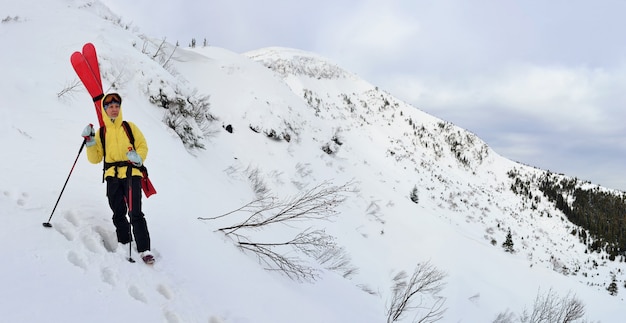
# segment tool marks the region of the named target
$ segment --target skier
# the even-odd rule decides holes
[[[118,93],[109,93],[101,99],[101,108],[104,116],[104,126],[95,133],[92,124],[85,126],[82,134],[86,142],[88,160],[96,165],[104,160],[103,180],[107,181],[107,194],[109,206],[113,212],[112,220],[115,227],[118,242],[124,245],[132,242],[131,227],[136,243],[136,247],[143,261],[149,264],[154,263],[154,257],[150,250],[150,236],[142,209],[142,192],[141,179],[142,173],[139,169],[147,156],[148,148],[146,140],[139,128],[132,122],[123,121],[121,109],[122,100]],[[127,212],[130,219],[130,225],[126,216]],[[134,143],[130,139],[134,137]]]

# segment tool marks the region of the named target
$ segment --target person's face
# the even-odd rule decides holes
[[[106,110],[107,115],[111,118],[117,118],[119,114],[120,110],[120,105],[116,103],[113,103],[109,105]]]

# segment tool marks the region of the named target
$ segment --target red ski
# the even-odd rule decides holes
[[[71,63],[75,71],[92,98],[94,104],[100,127],[104,125],[101,112],[101,105],[100,101],[103,96],[103,91],[98,62],[95,48],[92,43],[88,43],[83,46],[83,51],[81,52],[76,51],[70,56]]]
[[[91,43],[86,43],[82,49],[82,53],[86,60],[94,76],[98,82],[99,87],[102,92],[102,88],[103,89],[102,85],[101,78],[97,56],[95,46]]]

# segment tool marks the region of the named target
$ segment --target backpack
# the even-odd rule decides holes
[[[133,165],[127,162],[106,163],[106,146],[105,142],[106,126],[102,126],[99,131],[99,134],[102,146],[103,152],[103,183],[105,180],[105,176],[106,170],[111,167],[116,167],[115,171],[117,177],[117,168],[122,166],[127,167],[131,167],[139,169],[142,173],[142,181],[141,179],[142,189],[146,197],[150,197],[152,194],[156,194],[156,190],[154,188],[150,180],[149,180],[147,168],[143,164],[139,167]],[[132,146],[133,150],[135,150],[135,139],[132,132],[131,128],[127,121],[122,121],[122,125],[129,140]]]

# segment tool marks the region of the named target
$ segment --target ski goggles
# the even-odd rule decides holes
[[[122,105],[121,104],[121,98],[118,94],[114,93],[113,93],[105,96],[105,97],[103,100],[103,106],[105,110],[112,104]]]

